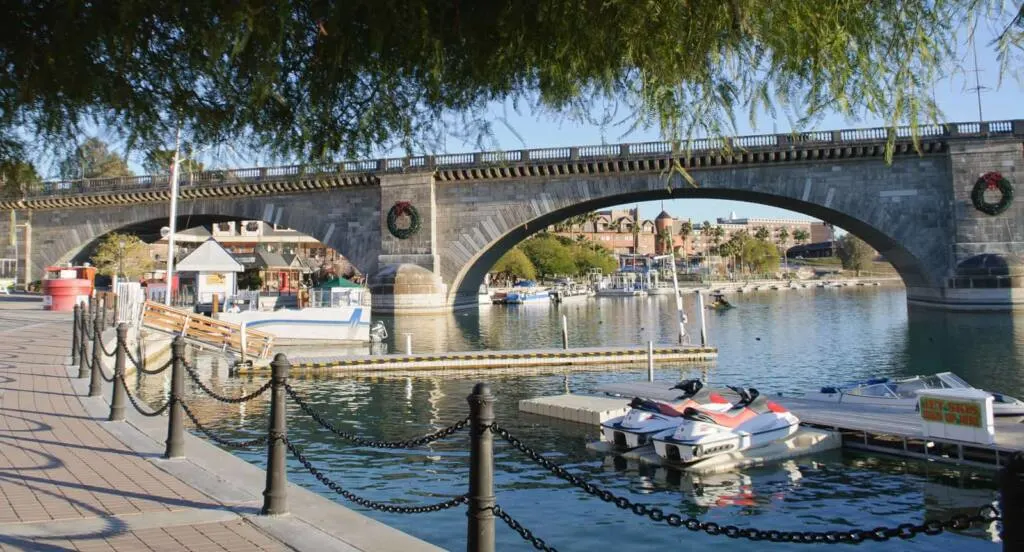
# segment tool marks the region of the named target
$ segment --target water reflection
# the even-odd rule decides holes
[[[521,415],[517,410],[518,400],[563,391],[564,375],[556,369],[546,373],[487,375],[498,396],[495,413],[505,426],[544,454],[597,485],[646,504],[719,523],[785,530],[827,530],[901,523],[970,510],[992,499],[994,484],[990,475],[861,454],[832,452],[729,474],[696,477],[676,470],[639,465],[587,450],[586,443],[599,437],[597,428]],[[660,549],[679,546],[682,537],[693,547],[722,545],[723,539],[663,527],[583,494],[511,449],[498,444],[495,457],[496,488],[500,503],[525,525],[561,550],[590,550],[617,547]],[[308,374],[291,379],[295,390],[341,429],[372,438],[397,439],[430,433],[461,419],[467,412],[466,398],[480,376],[456,372],[444,376],[415,374],[362,376]],[[410,505],[435,502],[466,491],[468,437],[463,433],[418,450],[383,450],[354,446],[328,434],[291,405],[288,414],[289,435],[322,470],[350,491],[374,500]],[[201,398],[191,383],[187,385],[190,405],[213,430],[226,438],[249,439],[265,432],[268,404],[265,397],[243,405],[226,405]],[[449,511],[421,516],[405,516],[366,511],[368,515],[448,549],[465,548],[465,511]],[[965,550],[996,550],[989,534],[945,535],[881,546],[885,549],[920,550],[955,547]],[[263,377],[227,377],[225,363],[201,355],[197,363],[203,378],[218,392],[233,396],[260,386]],[[784,366],[761,363],[709,366],[716,380],[726,372],[790,387],[800,384]],[[643,368],[620,368],[572,373],[573,392],[588,392],[601,382],[634,380],[643,376]],[[775,324],[776,334],[756,320],[737,320],[735,326],[718,316],[716,335],[722,344],[742,332],[760,332],[767,346],[788,330],[784,321]],[[162,378],[146,378],[138,384],[142,394],[157,404],[167,390]],[[289,464],[289,479],[318,492],[327,491],[295,462]],[[499,550],[529,550],[517,535],[502,527],[497,532]],[[671,382],[701,369],[687,366],[661,369],[658,377]],[[727,545],[734,550],[763,550],[764,544],[730,540]],[[238,455],[259,466],[266,460],[264,451],[244,451]],[[735,348],[734,358],[751,358],[762,351],[753,346]],[[889,344],[897,350],[905,345],[904,332]],[[849,318],[837,314],[833,324]],[[792,319],[802,316],[794,307]],[[821,370],[837,364],[822,363]]]

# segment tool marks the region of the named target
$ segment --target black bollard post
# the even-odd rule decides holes
[[[104,332],[106,328],[107,308],[107,299],[105,294],[101,300],[99,313],[100,325],[100,330]]]
[[[184,392],[184,367],[185,341],[182,336],[176,336],[172,344],[172,361],[171,396],[169,400],[173,402],[169,408],[168,425],[168,433],[164,458],[176,458],[184,456],[183,409],[179,401]]]
[[[286,489],[287,485],[286,466],[286,446],[283,440],[287,435],[286,420],[285,387],[291,364],[283,353],[278,353],[271,362],[272,376],[270,415],[268,430],[267,474],[264,494],[264,502],[261,512],[263,516],[287,513],[287,504]]]
[[[88,345],[90,341],[88,338],[88,328],[94,317],[94,311],[90,300],[89,306],[82,309],[80,344],[81,348],[79,360],[79,369],[78,378],[84,378],[89,377],[88,358]]]
[[[103,351],[102,342],[101,331],[102,323],[98,312],[97,317],[92,321],[94,329],[94,337],[92,347],[92,368],[90,377],[89,394],[90,397],[98,396],[102,395],[101,386],[102,381],[101,376]]]
[[[109,421],[120,421],[125,419],[125,390],[123,381],[126,365],[126,356],[128,328],[127,324],[122,322],[116,327],[117,339],[117,343],[114,380],[113,383],[111,404],[109,417]]]
[[[493,436],[489,428],[494,420],[493,404],[495,400],[487,383],[479,383],[474,386],[472,394],[467,399],[470,406],[470,425],[471,435],[468,528],[467,550],[471,552],[493,552],[495,548],[494,506],[495,500],[493,489]]]
[[[76,303],[73,309],[73,318],[72,349],[71,362],[72,366],[79,363],[80,334],[81,316],[81,306]]]
[[[1016,452],[1007,464],[1000,472],[1000,498],[999,503],[1002,520],[1002,532],[1003,550],[1008,552],[1024,550],[1024,453]]]

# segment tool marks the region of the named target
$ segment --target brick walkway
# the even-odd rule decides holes
[[[21,302],[0,298],[0,550],[69,550],[212,551],[291,550],[236,513],[156,466],[154,455],[147,457],[134,452],[88,415],[72,385],[63,364],[70,350],[70,316],[41,311],[39,301]]]

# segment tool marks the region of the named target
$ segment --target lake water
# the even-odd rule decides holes
[[[674,470],[648,467],[586,450],[586,443],[598,439],[598,429],[554,422],[516,412],[519,399],[563,392],[567,384],[576,393],[588,393],[597,383],[645,379],[645,367],[565,371],[559,368],[516,372],[300,377],[292,385],[339,427],[370,437],[388,439],[418,436],[446,426],[467,415],[466,397],[476,381],[489,380],[497,396],[496,418],[531,446],[598,485],[634,500],[718,523],[781,530],[826,530],[896,524],[973,511],[996,498],[992,473],[839,450],[736,473],[696,477]],[[658,366],[656,378],[667,383],[700,375],[713,382],[757,387],[763,391],[789,393],[868,376],[896,376],[952,370],[977,386],[1024,396],[1024,316],[908,311],[901,287],[849,288],[759,292],[735,296],[736,309],[707,316],[709,341],[721,349],[716,363]],[[640,299],[594,299],[562,306],[483,306],[477,311],[440,316],[384,319],[393,340],[404,344],[404,333],[412,333],[415,351],[560,347],[561,314],[568,316],[572,346],[674,342],[677,328],[674,300],[664,297]],[[708,536],[657,524],[594,498],[554,477],[517,452],[499,444],[495,452],[497,502],[549,544],[563,550],[696,548],[717,545],[741,551],[799,547]],[[346,489],[370,499],[406,505],[432,503],[467,491],[468,438],[465,433],[418,450],[376,450],[350,446],[320,429],[294,408],[289,414],[289,436],[320,467]],[[370,516],[444,548],[465,549],[466,518],[464,509],[408,516],[365,511]],[[220,405],[200,398],[194,391],[192,400],[204,420],[225,437],[248,438],[265,431],[268,402],[262,399],[243,405]],[[967,534],[917,538],[912,541],[860,544],[864,550],[1000,550],[987,533],[975,530]],[[261,378],[228,378],[224,361],[199,361],[215,388],[231,394],[258,387]],[[499,521],[497,537],[500,550],[527,550],[533,548]],[[331,493],[294,462],[288,466],[291,480],[327,495]],[[158,401],[166,386],[161,378],[142,382],[142,394]],[[686,304],[690,333],[698,328],[692,297]],[[265,451],[239,454],[255,464],[264,465]]]

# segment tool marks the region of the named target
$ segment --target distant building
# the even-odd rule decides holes
[[[209,227],[201,226],[177,232],[175,236],[176,246],[176,256],[180,259],[211,237],[232,255],[253,257],[258,249],[284,257],[288,265],[305,273],[341,269],[340,276],[350,276],[357,271],[341,254],[312,237],[282,226],[259,221],[243,221],[216,222]],[[166,262],[167,241],[165,237],[151,246],[158,264]],[[287,288],[290,282],[283,282]]]
[[[806,243],[830,240],[832,236],[830,228],[821,221],[773,218],[737,218],[734,212],[727,218],[718,218],[714,224],[709,222],[710,234],[702,233],[704,224],[700,221],[678,219],[663,211],[653,220],[638,220],[638,213],[636,208],[597,211],[584,216],[587,220],[580,225],[566,221],[550,226],[547,231],[573,239],[584,239],[602,245],[617,255],[628,254],[656,255],[667,254],[668,250],[658,236],[667,234],[671,239],[673,253],[683,256],[703,255],[708,249],[725,242],[738,232],[746,232],[753,237],[762,226],[769,232],[768,241],[787,247],[798,243],[794,236],[799,229],[808,236],[800,243]],[[689,225],[690,230],[686,236],[680,235],[684,225]],[[783,227],[786,231],[784,243],[778,236]],[[723,233],[716,238],[715,228],[721,228]],[[638,226],[638,230],[634,235],[633,228]]]

